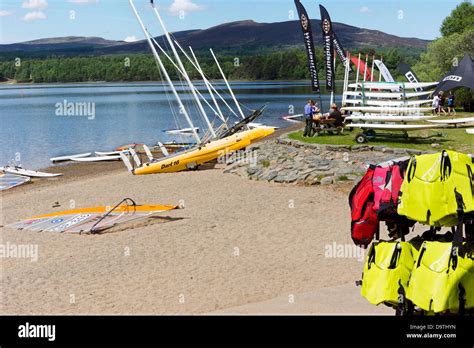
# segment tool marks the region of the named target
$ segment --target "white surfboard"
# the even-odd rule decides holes
[[[439,128],[439,126],[435,125],[416,125],[394,124],[358,124],[353,123],[346,125],[346,127],[366,129],[383,130],[388,130],[409,131],[413,131],[417,130],[430,129]]]
[[[432,104],[432,99],[426,100],[401,101],[385,100],[372,100],[368,99],[364,100],[360,99],[348,99],[344,101],[347,104],[354,104],[359,105],[364,104],[370,106],[383,106],[392,107],[415,106],[419,106],[423,104]]]
[[[119,155],[107,156],[88,157],[82,158],[76,158],[72,159],[72,161],[77,162],[102,162],[109,161],[120,160],[121,158],[120,153]]]
[[[474,128],[468,128],[470,129],[466,129],[466,133],[469,134],[473,134],[474,136]]]
[[[30,170],[25,169],[21,167],[13,167],[7,166],[5,167],[0,167],[0,171],[11,174],[19,175],[36,178],[49,178],[61,176],[64,174],[60,173],[49,173]]]
[[[470,123],[474,123],[474,117],[469,117],[467,118],[448,119],[440,120],[428,120],[428,122],[430,122],[440,124],[457,124]]]
[[[431,115],[432,116],[414,115],[399,116],[395,115],[368,115],[370,116],[362,115],[353,115],[345,118],[345,120],[365,121],[370,122],[414,122],[428,120],[437,116]]]
[[[417,83],[407,82],[408,83],[400,82],[359,82],[357,83],[350,83],[349,86],[351,88],[362,88],[373,89],[386,89],[391,90],[404,89],[427,88],[436,86],[439,82],[421,82]]]
[[[80,158],[87,157],[91,155],[90,151],[89,153],[85,153],[73,155],[50,158],[50,161],[54,163],[58,162],[69,161],[73,158]]]
[[[362,93],[362,91],[347,91],[343,92],[348,96],[363,96],[363,95],[367,98],[382,98],[391,99],[416,98],[429,95],[433,91],[421,92],[409,92],[405,93],[397,92],[378,92],[374,91],[366,92]]]
[[[419,113],[430,112],[434,109],[430,107],[395,107],[373,106],[354,106],[350,107],[345,107],[340,110],[367,112],[378,113],[376,112],[394,114]]]
[[[127,152],[129,151],[125,150],[123,151],[118,151],[104,152],[100,152],[96,151],[95,154],[100,157],[107,156],[119,156],[121,152],[129,153]]]

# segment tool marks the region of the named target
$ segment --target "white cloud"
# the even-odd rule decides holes
[[[172,15],[178,16],[184,13],[185,14],[187,13],[200,11],[204,9],[204,7],[200,5],[193,3],[192,0],[174,0],[172,4],[170,6],[168,10]]]
[[[129,42],[133,42],[138,41],[136,37],[134,36],[128,36],[122,41]]]
[[[23,2],[22,7],[28,9],[40,9],[38,10],[44,9],[48,7],[48,4],[46,0],[28,0]]]
[[[68,0],[69,3],[82,4],[96,3],[100,1],[98,0]]]
[[[359,8],[359,12],[364,13],[369,13],[370,11],[369,7],[365,6],[363,6]]]
[[[28,12],[23,18],[24,21],[31,21],[41,19],[45,19],[47,18],[45,14],[43,12],[39,11],[34,11],[32,12]]]
[[[0,17],[2,17],[9,16],[13,14],[13,11],[0,10]]]

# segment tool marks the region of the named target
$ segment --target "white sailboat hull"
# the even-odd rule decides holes
[[[0,167],[0,171],[2,171],[5,173],[19,175],[36,178],[48,178],[57,177],[63,175],[60,173],[48,173],[30,170],[22,169],[24,168],[14,167],[10,167],[6,166],[8,167]]]
[[[77,162],[102,162],[109,161],[120,160],[122,156],[118,155],[113,155],[115,156],[104,156],[92,157],[80,158],[76,158],[72,159],[72,161]]]
[[[85,153],[73,155],[50,158],[50,161],[54,163],[58,162],[69,161],[73,158],[80,158],[87,157],[91,155],[90,151],[89,153]]]

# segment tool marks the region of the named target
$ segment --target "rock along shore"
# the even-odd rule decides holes
[[[238,153],[229,157],[226,161],[228,165],[224,172],[234,174],[254,180],[307,186],[318,185],[328,185],[348,181],[357,182],[364,174],[369,164],[376,164],[398,158],[427,153],[427,151],[367,145],[335,145],[313,144],[290,139],[286,134],[275,139],[271,139],[251,146],[243,153]]]

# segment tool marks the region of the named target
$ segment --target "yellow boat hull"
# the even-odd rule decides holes
[[[268,127],[263,128],[258,128],[238,133],[227,137],[223,139],[215,140],[199,147],[168,158],[164,158],[156,162],[145,163],[141,168],[137,168],[132,172],[136,175],[142,175],[164,173],[169,173],[183,171],[214,160],[228,153],[240,150],[261,139],[273,133],[275,129]]]

